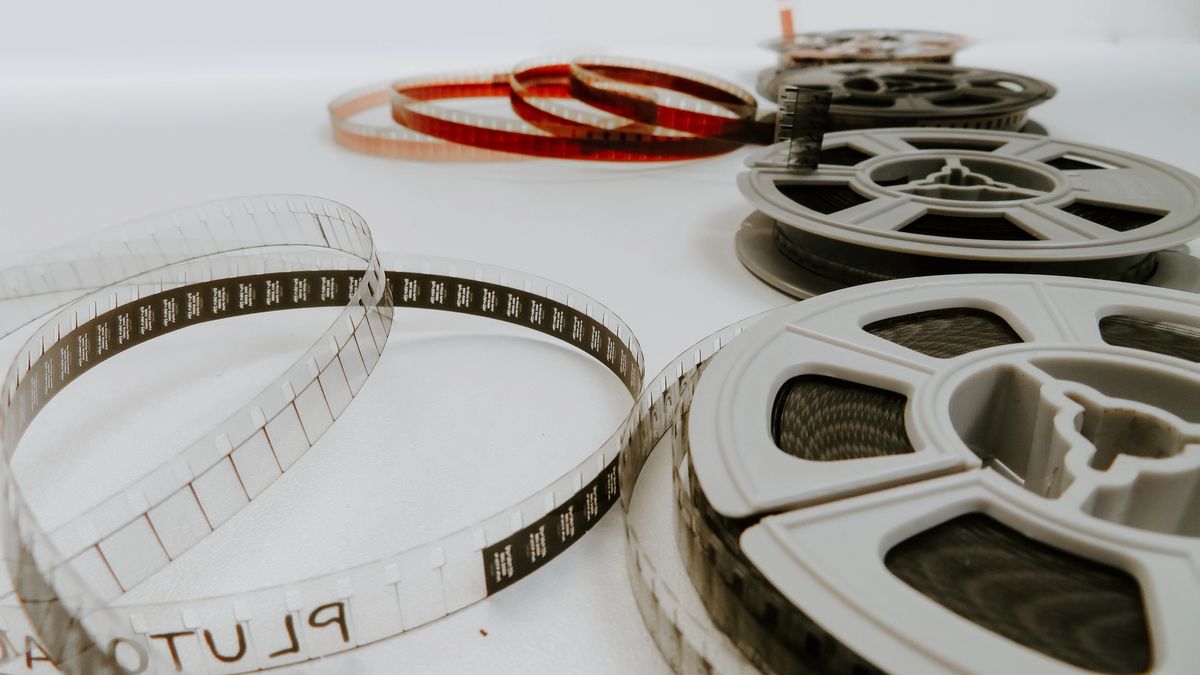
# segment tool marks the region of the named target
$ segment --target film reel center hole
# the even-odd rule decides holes
[[[1122,454],[1153,459],[1160,459],[1174,456],[1182,452],[1184,437],[1167,419],[1132,409],[1120,407],[1114,408],[1084,396],[1070,396],[1084,408],[1078,419],[1079,432],[1095,446],[1096,452],[1089,465],[1101,471],[1109,469],[1117,457]]]
[[[1077,486],[1090,495],[1080,502],[1084,513],[1145,530],[1192,536],[1200,534],[1200,496],[1195,489],[1200,467],[1193,455],[1200,449],[1200,433],[1196,433],[1194,403],[1200,400],[1200,380],[1129,362],[1114,363],[1067,356],[1050,356],[1017,363],[1001,357],[968,376],[957,387],[949,410],[951,423],[961,439],[988,467],[1037,495],[1055,500]],[[1081,452],[1085,461],[1072,460]]]
[[[972,202],[1008,201],[1032,198],[1053,191],[1059,182],[1048,172],[1035,167],[986,157],[952,155],[947,157],[919,155],[901,157],[874,167],[868,175],[871,181],[890,190],[937,199]]]

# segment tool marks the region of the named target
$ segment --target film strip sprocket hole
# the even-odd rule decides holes
[[[134,488],[95,509],[85,523],[47,536],[23,501],[11,474],[6,475],[6,508],[16,527],[5,528],[14,586],[30,621],[7,622],[11,630],[25,624],[25,665],[32,666],[35,645],[42,659],[79,672],[106,672],[117,667],[107,649],[129,643],[130,625],[104,609],[105,603],[124,586],[142,580],[170,551],[179,553],[213,527],[205,515],[202,529],[194,518],[161,540],[147,514],[195,516],[189,512],[167,514],[181,505],[181,495],[226,452],[255,434],[255,425],[290,408],[295,413],[319,391],[318,375],[334,361],[352,363],[351,349],[363,379],[376,360],[391,321],[381,269],[366,224],[349,209],[323,199],[284,196],[240,199],[200,206],[146,219],[51,253],[34,264],[5,272],[13,298],[35,290],[35,306],[25,320],[73,293],[78,299],[61,310],[25,343],[9,371],[4,388],[4,458],[10,461],[29,420],[64,386],[97,363],[136,344],[189,323],[289,304],[340,302],[345,307],[321,339],[244,410],[134,483]],[[333,287],[313,288],[306,282],[286,289],[280,277],[231,281],[250,267],[282,267],[267,251],[307,251],[304,264],[314,268],[354,266],[339,294]],[[146,667],[144,650],[133,649],[134,667]],[[103,543],[122,552],[111,561],[103,558]],[[258,260],[247,260],[235,254],[263,250]],[[188,279],[206,279],[189,294]],[[310,417],[306,434],[320,435]],[[239,504],[226,500],[224,518]]]
[[[633,396],[642,382],[642,356],[630,330],[597,302],[551,282],[496,268],[431,258],[394,256],[386,258],[386,284],[358,271],[335,268],[345,260],[315,262],[310,257],[288,268],[248,274],[245,258],[223,265],[208,260],[191,262],[125,282],[113,309],[92,314],[93,296],[83,298],[64,311],[25,346],[26,364],[14,368],[5,418],[6,449],[11,454],[23,428],[58,390],[107,357],[184,326],[225,317],[287,308],[346,305],[346,310],[311,356],[232,419],[203,446],[195,446],[80,519],[48,535],[41,531],[10,477],[7,503],[18,524],[9,540],[15,587],[24,603],[5,610],[12,662],[43,666],[51,662],[69,672],[155,671],[240,672],[321,657],[411,629],[483,598],[532,573],[585,534],[619,497],[616,463],[623,437],[620,431],[570,471],[530,497],[477,524],[383,560],[282,587],[184,603],[111,607],[108,602],[190,548],[252,499],[237,469],[265,453],[283,472],[301,457],[345,408],[379,358],[395,307],[438,309],[491,318],[530,328],[572,345],[603,364]],[[383,268],[372,254],[368,275]]]

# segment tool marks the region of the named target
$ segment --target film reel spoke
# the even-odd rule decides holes
[[[1162,205],[1184,202],[1191,198],[1183,185],[1166,183],[1154,180],[1143,167],[1092,170],[1082,170],[1071,176],[1071,182],[1076,192],[1077,201],[1084,204],[1111,208],[1144,215],[1148,218],[1165,215],[1168,210]],[[1146,193],[1130,188],[1145,187]]]
[[[916,115],[923,115],[941,109],[940,102],[935,99],[922,97],[914,97],[910,98],[895,98],[890,101],[890,108],[896,111],[910,113]],[[868,105],[876,105],[872,103]]]
[[[1017,157],[1033,161],[1046,161],[1071,153],[1071,148],[1065,144],[1059,143],[1047,137],[1028,136],[1023,138],[1009,140],[993,150],[993,154]]]
[[[872,200],[838,211],[838,216],[857,227],[869,230],[881,230],[888,231],[895,230],[927,213],[927,206],[903,197],[891,197]]]
[[[778,177],[779,185],[848,185],[856,176],[855,171],[850,167],[822,164],[817,169],[809,173],[801,173],[782,171],[777,171],[773,174]]]
[[[1112,235],[1111,231],[1098,224],[1055,207],[1048,207],[1037,204],[1024,204],[1004,211],[1005,217],[1041,241],[1062,242],[1066,243],[1102,240]]]
[[[695,418],[720,418],[725,438],[740,438],[737,447],[691,446],[694,462],[701,462],[696,473],[708,501],[729,517],[737,518],[834,499],[843,494],[874,490],[921,476],[948,471],[962,460],[909,445],[899,436],[886,451],[841,445],[848,415],[859,406],[886,405],[897,420],[903,417],[905,393],[918,389],[931,373],[932,363],[928,357],[883,340],[869,340],[860,330],[846,329],[847,337],[802,331],[762,345],[762,349],[785,359],[786,384],[779,382],[781,375],[750,366],[742,384],[722,394],[720,401],[697,400],[690,409]],[[751,408],[774,409],[774,428],[746,415]],[[699,470],[712,465],[723,467],[718,471]],[[706,376],[721,380],[723,370]],[[724,409],[738,410],[732,417]]]
[[[861,151],[873,156],[887,155],[905,152],[914,152],[918,149],[910,144],[902,135],[890,133],[886,130],[876,130],[872,131],[866,131],[856,135],[850,145]]]

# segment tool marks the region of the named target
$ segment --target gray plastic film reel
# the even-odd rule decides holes
[[[780,66],[809,66],[829,63],[883,61],[949,62],[957,51],[967,44],[967,40],[960,35],[930,31],[898,29],[851,29],[838,31],[798,33],[790,37],[772,39],[763,43],[764,47],[778,52]]]
[[[684,545],[690,572],[715,619],[754,663],[774,671],[927,673],[932,672],[1183,672],[1200,659],[1200,648],[1190,634],[1200,617],[1200,490],[1200,303],[1190,294],[1119,283],[1054,277],[970,275],[893,281],[840,291],[773,312],[757,322],[711,360],[695,385],[675,475],[685,529],[719,540]],[[806,458],[784,449],[771,413],[791,382],[815,376],[901,396],[906,450],[850,458]],[[1009,338],[991,344],[971,329],[973,347],[948,356],[944,323],[924,335],[896,331],[896,322],[963,310],[1002,323]],[[817,433],[869,438],[885,423],[869,407],[848,409]],[[1167,331],[1167,341],[1131,339],[1131,324]],[[999,532],[1004,544],[985,550],[986,536]],[[1078,591],[1090,574],[1098,586]]]
[[[785,145],[774,145],[748,159],[749,171],[738,176],[739,189],[758,212],[749,217],[737,235],[738,256],[749,270],[783,292],[801,298],[848,285],[889,278],[944,273],[995,272],[1029,272],[1117,279],[1186,290],[1200,290],[1200,265],[1182,247],[1200,234],[1200,177],[1139,155],[1085,144],[1011,132],[916,128],[838,132],[825,136],[820,167],[805,175],[786,170]]]
[[[792,85],[830,91],[832,95],[830,130],[908,126],[935,126],[1006,130],[1020,129],[1029,109],[1052,98],[1056,90],[1052,85],[1029,76],[987,69],[941,64],[876,63],[847,63],[800,69],[786,69],[774,74],[766,73],[760,78],[758,88],[762,95],[774,101],[781,86]]]

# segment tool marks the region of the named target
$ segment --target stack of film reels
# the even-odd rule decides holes
[[[757,118],[753,95],[729,83],[664,66],[601,58],[521,65],[508,73],[404,81],[348,94],[329,106],[337,140],[355,150],[402,157],[479,159],[510,152],[562,158],[640,161],[696,157],[783,137],[752,155],[737,184],[756,210],[737,233],[737,254],[754,275],[801,301],[710,335],[649,379],[633,331],[597,300],[542,278],[469,262],[378,252],[364,220],[344,205],[305,196],[254,197],[205,204],[138,221],[0,273],[4,336],[40,320],[6,373],[1,401],[4,548],[13,586],[0,603],[0,657],[8,670],[80,673],[241,673],[318,660],[416,628],[498,593],[535,572],[585,535],[614,506],[631,509],[651,453],[670,453],[677,550],[690,582],[682,588],[637,518],[625,523],[630,578],[642,617],[671,668],[687,673],[1185,672],[1200,660],[1192,632],[1200,613],[1200,264],[1183,247],[1200,233],[1200,178],[1128,153],[1022,133],[1028,109],[1053,95],[1054,87],[1026,76],[948,65],[959,40],[903,30],[798,37],[766,90],[782,102],[775,121]],[[382,359],[398,313],[407,308],[440,310],[505,322],[560,341],[597,361],[631,395],[630,413],[608,438],[563,475],[547,476],[538,491],[469,526],[419,541],[378,560],[249,593],[134,605],[119,599],[208,538],[298,464],[350,406]],[[337,313],[296,361],[206,433],[74,520],[47,530],[13,470],[26,431],[62,391],[108,359],[183,328],[253,314],[320,306]],[[438,108],[435,100],[479,96],[507,98],[520,123]],[[371,126],[352,119],[365,108],[388,103],[396,127]],[[583,100],[608,116],[557,105],[556,98]],[[679,601],[698,593],[702,613]]]
[[[678,551],[691,585],[681,587],[636,520],[627,524],[631,572],[644,618],[667,660],[679,672],[851,673],[1190,672],[1200,658],[1189,629],[1200,620],[1200,488],[1200,262],[1186,247],[1200,235],[1200,178],[1144,156],[1033,134],[1025,111],[1054,94],[1053,86],[1025,76],[948,64],[953,49],[901,61],[870,51],[872,31],[831,36],[808,54],[794,50],[759,81],[760,94],[773,97],[797,87],[830,94],[829,127],[818,161],[797,162],[795,141],[785,140],[751,155],[737,185],[755,210],[736,234],[738,258],[757,277],[800,302],[731,328],[695,348],[658,378],[673,419],[669,436]],[[631,451],[623,489],[634,485],[642,457]],[[889,51],[920,34],[900,31],[880,51]],[[839,46],[861,37],[863,63]],[[687,596],[698,596],[704,612],[688,609]]]

